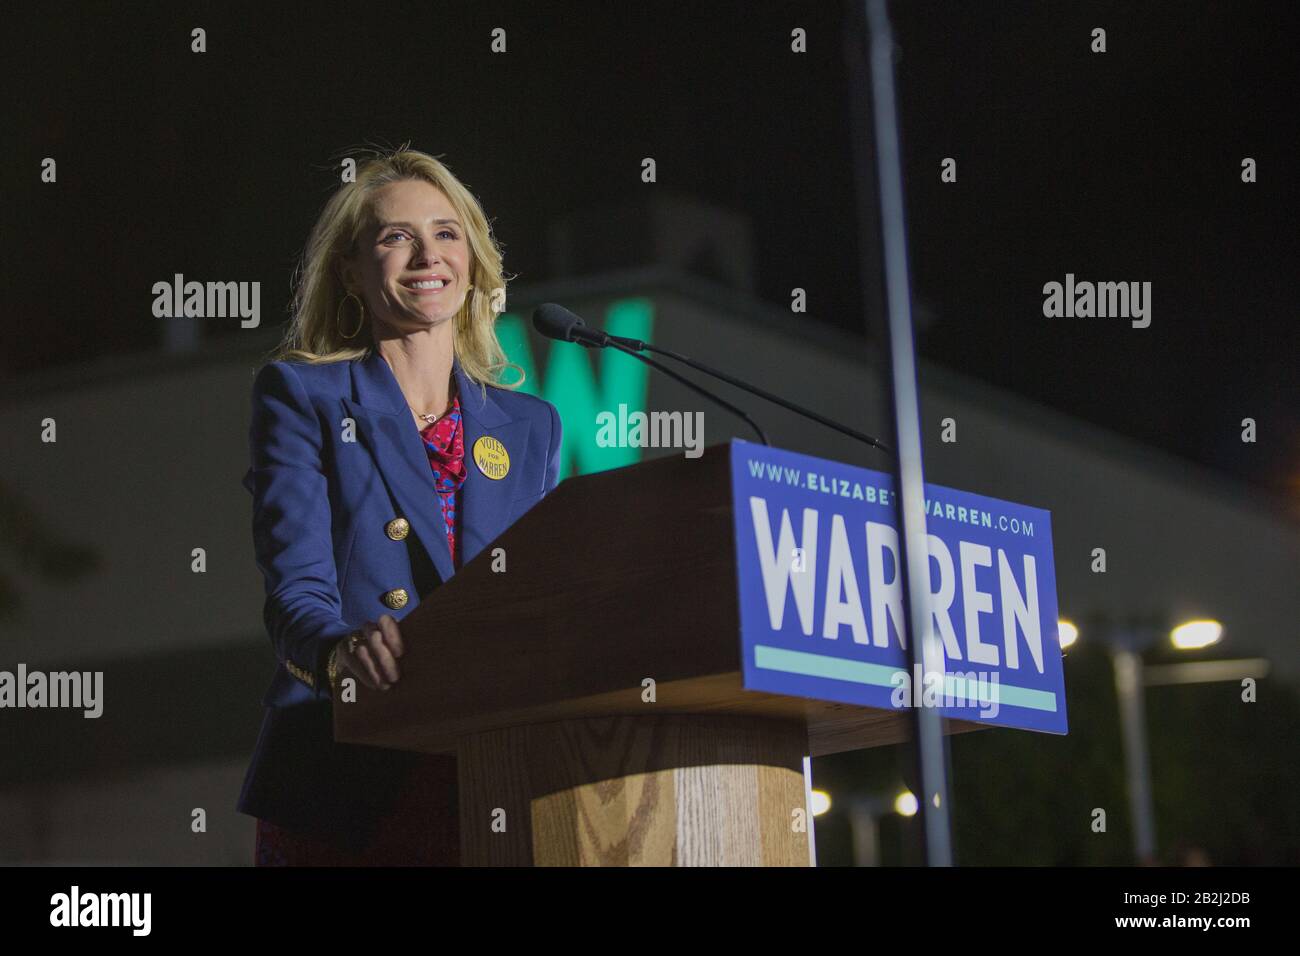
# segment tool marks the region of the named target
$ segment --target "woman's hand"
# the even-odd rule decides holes
[[[387,690],[400,678],[398,659],[404,654],[404,647],[398,623],[391,615],[382,614],[376,622],[368,621],[359,629],[361,637],[355,651],[349,650],[349,640],[345,639],[338,646],[337,663],[340,670],[354,674],[367,688]]]

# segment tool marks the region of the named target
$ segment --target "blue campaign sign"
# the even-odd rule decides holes
[[[1048,511],[929,484],[925,488],[931,583],[931,621],[946,657],[943,686],[912,671],[903,635],[903,595],[898,576],[898,544],[892,475],[734,439],[730,444],[744,684],[747,689],[882,708],[937,706],[946,717],[1059,734],[1068,733],[1050,521]]]

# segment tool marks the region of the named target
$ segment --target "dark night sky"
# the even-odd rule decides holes
[[[320,205],[337,180],[327,163],[350,146],[404,142],[442,157],[483,200],[519,282],[547,279],[546,224],[571,209],[638,194],[641,157],[656,157],[660,184],[747,212],[754,222],[762,298],[784,306],[793,285],[809,289],[811,320],[863,328],[859,272],[876,248],[858,243],[841,3],[414,4],[302,19],[312,7],[177,3],[126,12],[110,4],[29,8],[5,33],[6,220],[2,293],[10,312],[4,351],[6,373],[152,345],[151,284],[178,271],[200,279],[262,280],[264,322],[284,315],[290,270]],[[899,52],[898,72],[915,300],[930,321],[919,340],[924,354],[954,368],[1289,496],[1300,497],[1300,336],[1293,318],[1297,272],[1294,14],[1287,3],[999,3],[892,3]],[[1041,286],[1070,272],[1080,279],[1153,282],[1153,323],[1142,331],[1119,319],[1044,319]],[[487,35],[497,25],[508,30],[510,53],[492,56]],[[36,182],[43,156],[59,160],[58,186]],[[188,53],[190,27],[206,27],[209,53]],[[792,27],[808,30],[810,53],[789,53]],[[1258,419],[1259,444],[1241,444],[1239,421]],[[957,158],[958,183],[939,183],[939,161]],[[1259,183],[1240,183],[1241,158],[1258,160]],[[1089,32],[1106,28],[1109,53],[1089,53]]]

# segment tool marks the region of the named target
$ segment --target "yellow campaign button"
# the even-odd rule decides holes
[[[480,471],[488,478],[494,480],[502,480],[508,473],[510,465],[509,456],[503,444],[495,438],[490,436],[483,436],[476,441],[473,447],[473,458]]]

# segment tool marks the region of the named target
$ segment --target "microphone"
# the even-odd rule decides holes
[[[767,436],[752,418],[742,410],[658,362],[640,354],[638,349],[646,347],[639,341],[611,335],[587,327],[582,319],[564,307],[551,303],[546,303],[536,309],[533,315],[534,328],[545,337],[559,341],[576,342],[590,348],[612,347],[628,354],[677,381],[696,393],[728,410],[748,423],[754,430],[762,444],[771,446]]]
[[[687,384],[691,384],[657,363],[639,354],[643,350],[669,357],[703,373],[746,391],[804,417],[831,428],[891,455],[893,450],[881,441],[711,367],[675,352],[634,339],[610,335],[602,331],[587,327],[581,318],[566,308],[553,303],[545,303],[534,312],[534,327],[546,337],[579,342],[589,348],[613,347],[631,354]],[[697,388],[701,393],[720,402],[719,398]]]
[[[566,308],[553,303],[546,303],[534,310],[533,323],[536,330],[545,337],[562,341],[578,342],[589,347],[606,347],[614,339],[603,331],[590,329],[581,318]]]

